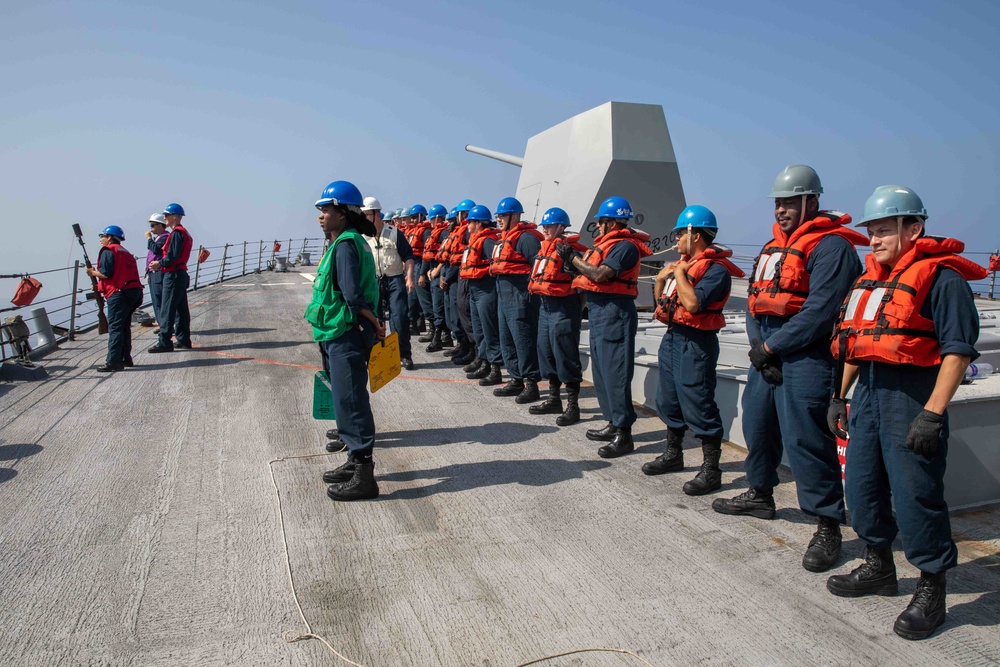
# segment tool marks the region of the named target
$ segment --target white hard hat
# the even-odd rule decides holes
[[[368,196],[364,198],[363,205],[361,209],[362,211],[381,210],[381,205],[377,198]]]
[[[157,223],[166,226],[165,217],[163,213],[154,213],[149,218],[148,222],[153,223]]]

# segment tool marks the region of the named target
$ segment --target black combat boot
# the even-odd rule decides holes
[[[422,343],[430,343],[434,338],[436,332],[436,328],[433,322],[429,322],[427,332],[423,335],[419,336],[417,340]]]
[[[642,465],[641,470],[645,475],[658,475],[683,470],[684,466],[682,445],[685,429],[667,428],[666,451],[654,459]]]
[[[549,381],[549,392],[548,397],[544,402],[539,405],[534,405],[529,408],[529,413],[537,415],[548,414],[560,414],[564,411],[560,395],[560,389],[561,385],[557,378],[550,376]]]
[[[557,425],[562,426],[567,426],[577,423],[580,419],[580,415],[578,401],[580,386],[580,382],[572,382],[566,384],[567,392],[567,406],[565,411],[556,420]]]
[[[124,370],[125,366],[120,363],[116,364],[106,363],[102,365],[95,368],[97,372],[106,373],[120,371]]]
[[[524,404],[538,401],[540,397],[537,381],[529,378],[524,378],[524,389],[516,396],[515,401],[518,404]]]
[[[731,499],[719,498],[713,501],[712,507],[716,512],[733,515],[747,515],[763,519],[774,519],[776,511],[772,489],[759,489],[751,488]]]
[[[454,348],[454,342],[452,336],[451,331],[446,328],[442,328],[441,340],[441,344],[443,348]]]
[[[719,463],[721,455],[721,438],[702,438],[703,463],[701,469],[695,478],[685,483],[682,489],[686,495],[697,496],[706,494],[721,488],[722,478]]]
[[[481,370],[484,366],[488,366],[488,362],[483,359],[478,358],[478,356],[471,360],[468,364],[462,368],[462,372],[463,371],[470,374]],[[479,379],[477,378],[473,378],[466,376],[470,379]]]
[[[352,477],[346,482],[330,485],[327,490],[328,496],[334,500],[345,501],[372,499],[377,498],[379,494],[379,489],[374,476],[374,462],[370,459],[366,461],[358,461],[354,468]]]
[[[339,430],[336,428],[332,428],[327,431],[326,434],[327,439],[332,440],[339,440]]]
[[[481,360],[480,366],[475,370],[466,375],[467,379],[482,379],[488,376],[492,370],[491,364],[485,360]]]
[[[411,357],[401,357],[401,368],[408,370],[414,370],[415,365]]]
[[[523,379],[511,378],[505,385],[494,390],[494,395],[499,397],[518,396],[526,388]]]
[[[618,429],[609,422],[603,429],[588,429],[585,434],[587,439],[593,441],[610,442],[617,435]]]
[[[840,574],[829,577],[827,583],[827,588],[832,594],[842,597],[860,597],[868,595],[893,596],[898,593],[897,576],[892,554],[891,547],[876,548],[866,544],[864,555],[864,562],[848,574]]]
[[[628,454],[634,450],[634,444],[631,433],[631,428],[618,428],[614,437],[609,443],[603,446],[598,449],[598,455],[602,458],[616,458]]]
[[[814,534],[802,559],[802,565],[806,570],[814,572],[825,572],[835,565],[840,556],[842,538],[839,520],[826,517],[819,517],[817,529]]]
[[[346,482],[352,479],[356,467],[358,462],[354,457],[349,455],[347,461],[336,469],[324,472],[322,478],[325,483],[330,484],[334,484]]]
[[[493,386],[502,383],[502,379],[501,364],[490,364],[486,364],[489,373],[480,379],[479,380],[479,386]]]
[[[439,326],[433,329],[430,344],[425,349],[426,352],[431,353],[439,351],[443,349],[442,338],[442,330]]]
[[[346,447],[342,440],[340,440],[338,435],[335,439],[328,441],[325,447],[327,452],[335,452],[343,450]]]
[[[427,328],[427,323],[425,317],[422,315],[420,315],[417,321],[417,333],[422,333],[426,332]]]
[[[467,350],[467,344],[460,341],[456,344],[445,346],[451,348],[443,352],[444,356],[453,358],[458,355],[464,354]],[[452,340],[451,331],[447,331],[448,340]],[[444,343],[444,336],[441,341]]]
[[[416,335],[420,333],[418,320],[414,319],[415,320],[410,320],[409,325],[409,329],[411,336]]]
[[[478,352],[474,343],[470,342],[465,344],[464,350],[459,354],[454,355],[452,358],[452,363],[459,366],[466,365],[478,360]]]
[[[915,592],[908,606],[895,621],[894,628],[895,633],[908,640],[920,640],[931,636],[937,628],[944,623],[946,610],[946,573],[932,574],[921,571],[921,576],[917,583]]]

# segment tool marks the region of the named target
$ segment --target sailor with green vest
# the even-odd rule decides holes
[[[318,267],[311,300],[304,317],[312,326],[314,340],[320,344],[325,368],[329,376],[339,436],[349,450],[347,463],[323,474],[323,480],[330,484],[327,493],[333,499],[342,501],[376,498],[379,492],[374,476],[373,450],[375,437],[375,427],[369,399],[367,363],[373,344],[385,338],[385,329],[374,313],[379,297],[374,259],[362,231],[374,232],[373,226],[362,213],[363,199],[357,187],[346,181],[334,181],[328,185],[315,205],[320,212],[319,224],[331,242]]]

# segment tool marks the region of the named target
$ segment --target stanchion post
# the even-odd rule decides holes
[[[80,264],[79,260],[75,260],[74,264],[72,286],[72,291],[70,309],[70,316],[68,337],[70,341],[75,341],[75,329],[76,309],[78,289],[78,282],[79,268]]]
[[[227,260],[228,248],[230,244],[226,243],[224,246],[223,257],[222,255],[220,266],[220,272],[218,277],[217,282],[222,282],[224,279],[225,269]]]
[[[200,270],[200,262],[196,262],[196,266],[195,271],[194,282],[192,290],[196,290],[198,287],[198,282]],[[203,247],[199,244],[198,258],[200,258]]]
[[[243,252],[242,269],[241,276],[246,276],[246,268],[247,246],[247,241],[243,241]]]
[[[259,246],[258,261],[257,272],[260,273],[262,265],[262,259],[264,246],[264,242],[262,239]]]

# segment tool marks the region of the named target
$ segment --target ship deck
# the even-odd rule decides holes
[[[582,393],[583,422],[564,429],[465,379],[448,360],[414,346],[417,367],[372,396],[377,426],[376,471],[383,496],[372,502],[338,503],[328,500],[320,475],[343,460],[324,450],[326,423],[311,419],[312,378],[319,356],[302,316],[311,285],[301,274],[264,274],[229,281],[191,294],[195,350],[148,356],[152,331],[135,327],[136,368],[104,376],[91,368],[103,360],[106,340],[92,331],[43,359],[49,378],[0,386],[0,665],[344,665],[318,640],[287,642],[282,637],[305,632],[297,602],[314,633],[359,665],[516,665],[557,653],[602,646],[631,650],[653,665],[992,665],[1000,662],[1000,509],[984,508],[952,515],[961,564],[949,576],[948,620],[935,636],[920,643],[901,640],[890,629],[919,576],[895,544],[900,596],[847,600],[826,593],[826,574],[810,574],[799,565],[814,525],[798,508],[790,477],[777,489],[778,521],[717,515],[709,497],[691,498],[680,490],[702,459],[693,451],[686,473],[649,478],[638,468],[661,451],[662,423],[645,411],[634,428],[638,452],[614,461],[601,460],[583,432],[600,420],[592,387]],[[742,449],[727,444],[723,455],[724,495],[743,490]],[[642,665],[624,654],[580,653],[543,663],[555,665]],[[861,542],[846,528],[841,572],[861,556]]]

